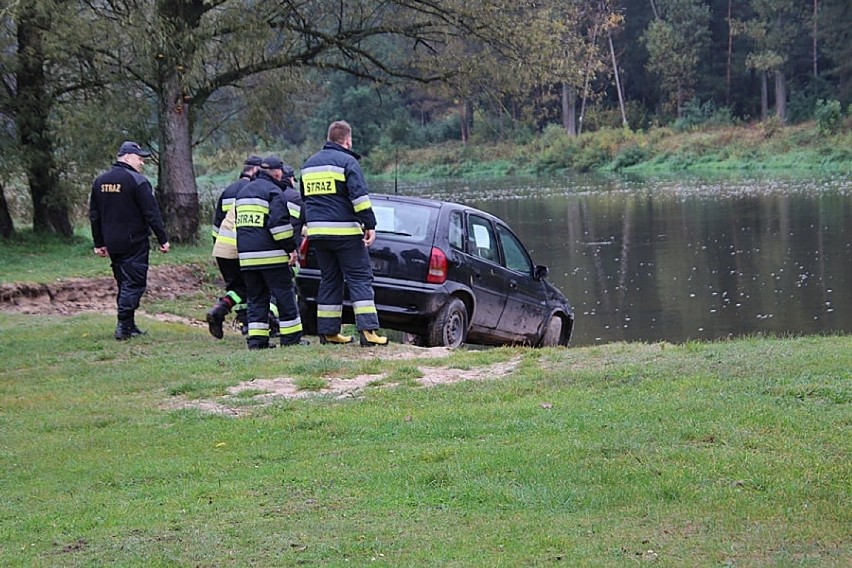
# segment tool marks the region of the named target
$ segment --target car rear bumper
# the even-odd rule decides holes
[[[438,285],[393,278],[375,277],[373,283],[376,307],[382,327],[418,334],[426,333],[429,322],[447,301],[452,293],[445,284]],[[320,276],[319,269],[301,269],[297,278],[300,297],[310,308],[316,307]],[[344,292],[344,321],[350,323],[355,321],[347,291]]]

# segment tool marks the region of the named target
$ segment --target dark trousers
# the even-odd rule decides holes
[[[120,253],[110,253],[112,272],[117,285],[117,315],[119,322],[131,322],[140,303],[140,299],[146,290],[150,247],[147,239],[140,243],[132,250]]]
[[[333,335],[340,332],[342,320],[342,307],[344,295],[344,285],[347,286],[355,317],[356,329],[361,330],[379,330],[379,322],[374,300],[374,292],[372,287],[373,275],[368,251],[361,237],[342,239],[313,239],[309,242],[316,252],[321,274],[317,300],[318,308],[317,317],[318,335]]]
[[[243,270],[243,276],[247,286],[248,314],[248,334],[247,341],[250,347],[267,346],[269,339],[269,306],[271,298],[278,307],[280,341],[282,345],[297,344],[302,336],[302,325],[292,283],[292,272],[289,266],[253,270]]]
[[[240,266],[239,259],[233,259],[216,257],[216,261],[226,285],[225,287],[226,291],[233,294],[228,294],[235,303],[234,309],[246,308],[243,304],[247,302],[247,287]],[[234,295],[238,296],[235,299]]]

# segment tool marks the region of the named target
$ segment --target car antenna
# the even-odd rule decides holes
[[[398,194],[398,170],[399,166],[398,157],[398,149],[399,148],[395,149],[395,167],[394,190],[394,194]]]

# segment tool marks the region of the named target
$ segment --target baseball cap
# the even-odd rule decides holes
[[[142,157],[147,157],[151,156],[151,152],[142,148],[138,143],[131,141],[124,141],[119,148],[116,156],[122,156],[128,154],[134,154],[138,155]]]
[[[281,159],[274,155],[270,155],[263,159],[261,166],[261,168],[270,170],[275,169],[284,170],[284,164]]]

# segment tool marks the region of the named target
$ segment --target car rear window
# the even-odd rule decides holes
[[[423,240],[434,232],[433,228],[437,214],[437,208],[402,202],[386,202],[378,203],[374,202],[372,206],[377,222],[376,232],[385,235],[391,235],[406,239]]]

